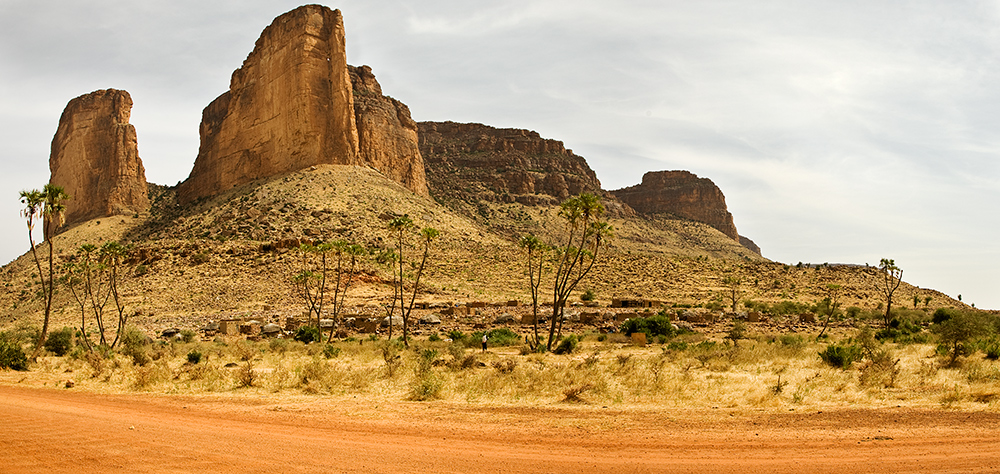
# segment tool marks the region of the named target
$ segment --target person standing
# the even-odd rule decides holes
[[[481,343],[482,345],[482,352],[486,352],[487,350],[487,341],[488,339],[486,334],[484,333],[482,337]]]

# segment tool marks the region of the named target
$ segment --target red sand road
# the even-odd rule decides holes
[[[318,398],[251,398],[224,396],[101,395],[84,392],[0,386],[0,473],[195,472],[546,472],[813,472],[1000,472],[1000,415],[927,409],[842,410],[802,413],[673,412],[592,407],[502,408],[452,403],[395,403],[377,408],[360,401],[340,401]]]

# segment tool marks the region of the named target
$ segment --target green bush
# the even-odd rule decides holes
[[[322,353],[325,358],[329,359],[338,357],[342,349],[331,344],[325,344]]]
[[[133,326],[129,326],[124,330],[120,340],[122,347],[121,353],[131,358],[134,364],[140,366],[144,366],[150,363],[151,359],[147,353],[147,347],[149,340],[145,333]]]
[[[894,318],[890,320],[889,327],[881,329],[875,333],[874,337],[879,340],[883,340],[890,339],[897,343],[904,343],[915,342],[913,336],[921,332],[922,328],[909,320],[904,318]]]
[[[596,296],[594,292],[592,290],[588,289],[580,296],[580,300],[586,302],[592,301],[594,300]]]
[[[73,348],[73,343],[74,329],[69,327],[63,327],[62,329],[55,331],[49,333],[43,345],[44,348],[55,355],[61,357],[67,354]]]
[[[564,337],[553,351],[553,353],[559,355],[572,353],[576,348],[579,342],[578,338],[575,334],[571,334],[568,336]]]
[[[947,308],[939,308],[933,313],[932,320],[933,324],[938,325],[952,318],[959,313],[958,311],[953,309]]]
[[[986,320],[980,314],[963,312],[954,312],[950,317],[934,325],[934,332],[938,333],[940,345],[946,352],[950,352],[950,362],[954,364],[959,356],[968,354],[974,351],[975,347],[969,343],[976,338],[988,332],[989,328]]]
[[[21,347],[20,343],[16,341],[16,338],[10,337],[4,333],[0,333],[0,369],[10,369],[20,371],[24,371],[28,370],[28,363],[26,355]]]
[[[638,332],[645,333],[648,340],[652,340],[657,336],[663,336],[669,339],[675,336],[678,332],[676,328],[671,323],[665,312],[662,311],[652,316],[631,318],[622,323],[619,331],[628,336]]]
[[[296,332],[294,336],[294,340],[307,344],[314,342],[322,342],[322,335],[318,327],[310,326],[301,326]]]
[[[487,337],[489,346],[494,347],[518,345],[522,343],[521,337],[513,331],[507,328],[497,328],[485,332]],[[457,340],[463,340],[467,347],[477,347],[481,342],[484,331],[476,331],[469,336],[463,339],[452,339]]]
[[[194,331],[189,329],[185,329],[180,332],[182,342],[187,343],[195,342],[194,341],[197,337],[197,333]]]
[[[199,364],[202,358],[202,353],[196,350],[191,350],[186,356],[188,362],[192,364]]]
[[[862,352],[861,347],[854,345],[848,345],[842,346],[834,344],[830,344],[819,355],[825,363],[833,367],[844,369],[850,368],[854,361],[861,360]]]
[[[1000,359],[1000,341],[995,337],[981,342],[980,347],[984,353],[986,358],[990,360],[996,360]]]
[[[688,347],[688,343],[684,342],[675,341],[671,342],[667,345],[667,350],[678,351],[685,351]]]

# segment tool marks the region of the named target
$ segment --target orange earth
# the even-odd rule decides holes
[[[0,473],[191,472],[435,472],[683,472],[687,473],[762,472],[854,473],[859,472],[1000,472],[1000,414],[905,408],[783,412],[715,410],[667,411],[568,405],[530,408],[497,407],[448,402],[395,402],[376,407],[361,399],[334,399],[315,397],[248,398],[235,395],[185,396],[138,394],[97,394],[78,391],[0,386]]]

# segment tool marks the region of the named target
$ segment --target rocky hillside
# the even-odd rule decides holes
[[[57,268],[75,260],[77,247],[117,240],[133,246],[122,292],[135,322],[155,327],[184,321],[187,327],[205,320],[237,315],[296,316],[304,309],[290,278],[301,270],[300,243],[341,240],[357,243],[369,249],[347,300],[355,312],[376,316],[392,296],[387,269],[373,258],[393,242],[386,223],[401,214],[440,231],[420,290],[422,300],[439,303],[529,301],[518,237],[531,233],[550,244],[561,244],[567,233],[557,205],[570,196],[589,191],[602,197],[615,235],[578,291],[592,290],[605,305],[613,299],[650,299],[681,306],[717,304],[725,298],[724,276],[739,276],[744,283],[744,300],[813,302],[824,297],[828,282],[844,285],[844,304],[874,308],[878,301],[868,268],[844,267],[801,270],[765,260],[752,242],[738,235],[721,191],[710,181],[686,172],[649,172],[639,186],[606,193],[587,162],[560,143],[532,131],[447,122],[414,123],[405,104],[384,95],[370,68],[347,66],[341,13],[309,4],[280,16],[266,29],[224,93],[203,111],[201,148],[190,177],[177,187],[145,186],[133,128],[127,123],[131,102],[125,91],[100,91],[70,102],[53,142],[52,181],[71,189],[74,224],[55,237]],[[41,309],[31,257],[26,254],[1,270],[0,326],[38,319]],[[56,297],[56,324],[74,324],[80,313],[72,294],[63,288]],[[903,286],[900,298],[931,296],[942,304],[959,305],[934,292]],[[404,250],[411,260],[419,250],[413,240]]]

